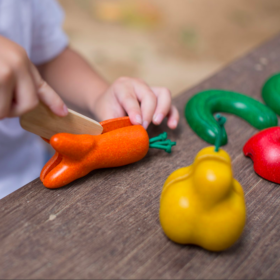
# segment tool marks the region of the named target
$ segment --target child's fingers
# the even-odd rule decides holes
[[[171,106],[171,95],[170,91],[166,88],[160,87],[151,87],[152,91],[153,91],[157,98],[157,106],[155,112],[153,116],[153,122],[155,125],[159,125],[162,121],[168,114],[170,112]]]
[[[116,85],[115,91],[116,97],[120,104],[126,112],[130,118],[131,123],[134,124],[142,124],[143,120],[141,115],[141,111],[139,103],[135,95],[134,89],[131,84],[127,83],[124,84]]]
[[[29,72],[27,71],[22,71],[17,78],[15,91],[14,94],[14,98],[9,116],[9,117],[13,117],[20,116],[36,107],[38,104],[38,99],[33,81]]]
[[[68,114],[68,110],[67,107],[62,100],[48,84],[44,81],[41,84],[37,84],[38,87],[37,92],[38,95],[40,100],[50,108],[52,112],[59,116],[63,117],[67,115]]]
[[[170,109],[170,111],[168,115],[168,119],[167,124],[169,128],[174,129],[177,127],[179,119],[179,113],[176,107],[172,105]]]
[[[11,94],[9,93],[8,92],[5,87],[0,85],[0,120],[1,120],[7,117],[9,113],[9,110],[11,106]]]
[[[34,65],[30,63],[30,68],[35,85],[37,92],[37,94],[40,100],[41,101],[51,109],[51,111],[57,115],[62,117],[67,115],[68,114],[68,110],[66,106],[62,100],[56,92],[42,79],[38,71]]]
[[[8,117],[10,112],[13,95],[13,92],[15,84],[15,80],[13,75],[10,75],[7,70],[7,73],[0,73],[0,119],[5,119],[3,118]]]
[[[141,108],[143,121],[143,126],[146,130],[152,120],[157,104],[157,99],[155,95],[148,85],[147,85],[143,82],[135,80],[135,90],[137,97],[141,104]]]

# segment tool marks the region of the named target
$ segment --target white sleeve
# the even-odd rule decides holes
[[[41,64],[46,62],[54,58],[58,55],[65,49],[68,44],[68,39],[62,28],[62,24],[64,19],[64,15],[63,11],[59,5],[55,0],[33,0],[32,7],[33,11],[32,36],[32,41],[30,59],[35,64]]]

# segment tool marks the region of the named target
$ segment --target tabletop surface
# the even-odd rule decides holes
[[[280,71],[280,35],[230,65],[204,82],[183,93],[173,101],[180,109],[181,119],[177,131],[169,131],[165,125],[149,128],[149,135],[154,136],[166,130],[170,139],[178,141],[171,155],[151,148],[148,154],[142,161],[125,167],[95,171],[63,188],[55,190],[46,189],[38,179],[15,192],[0,201],[1,216],[0,221],[0,278],[280,278],[280,214],[279,210],[280,200],[280,187],[263,179],[254,173],[252,161],[243,156],[242,148],[245,143],[256,131],[250,124],[230,114],[226,125],[229,141],[224,148],[231,156],[235,177],[244,188],[247,207],[247,223],[241,239],[230,249],[221,253],[209,252],[195,246],[183,246],[175,244],[166,238],[160,227],[158,214],[161,189],[168,175],[176,169],[191,164],[197,152],[208,144],[200,139],[189,127],[184,117],[184,107],[188,99],[194,94],[204,89],[215,88],[231,90],[249,95],[261,100],[260,91],[265,80],[272,74]]]

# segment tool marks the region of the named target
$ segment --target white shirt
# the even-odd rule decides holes
[[[0,34],[22,46],[26,51],[31,61],[35,64],[40,64],[48,61],[57,56],[68,44],[68,39],[61,27],[62,22],[64,17],[63,12],[55,0],[0,0]],[[42,140],[38,137],[23,130],[20,126],[18,117],[10,119],[5,119],[0,121],[0,199],[38,177],[42,168],[45,163],[46,153]]]

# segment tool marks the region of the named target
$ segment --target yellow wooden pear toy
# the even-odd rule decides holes
[[[182,244],[194,244],[202,247],[208,250],[215,251],[225,250],[234,244],[239,238],[244,228],[246,219],[246,208],[243,190],[238,181],[234,179],[231,164],[230,156],[223,150],[218,148],[221,140],[219,136],[216,142],[216,147],[207,147],[201,150],[196,156],[192,165],[177,170],[170,175],[163,186],[160,203],[160,222],[164,232],[172,241]],[[217,116],[221,132],[225,121],[225,117]]]

